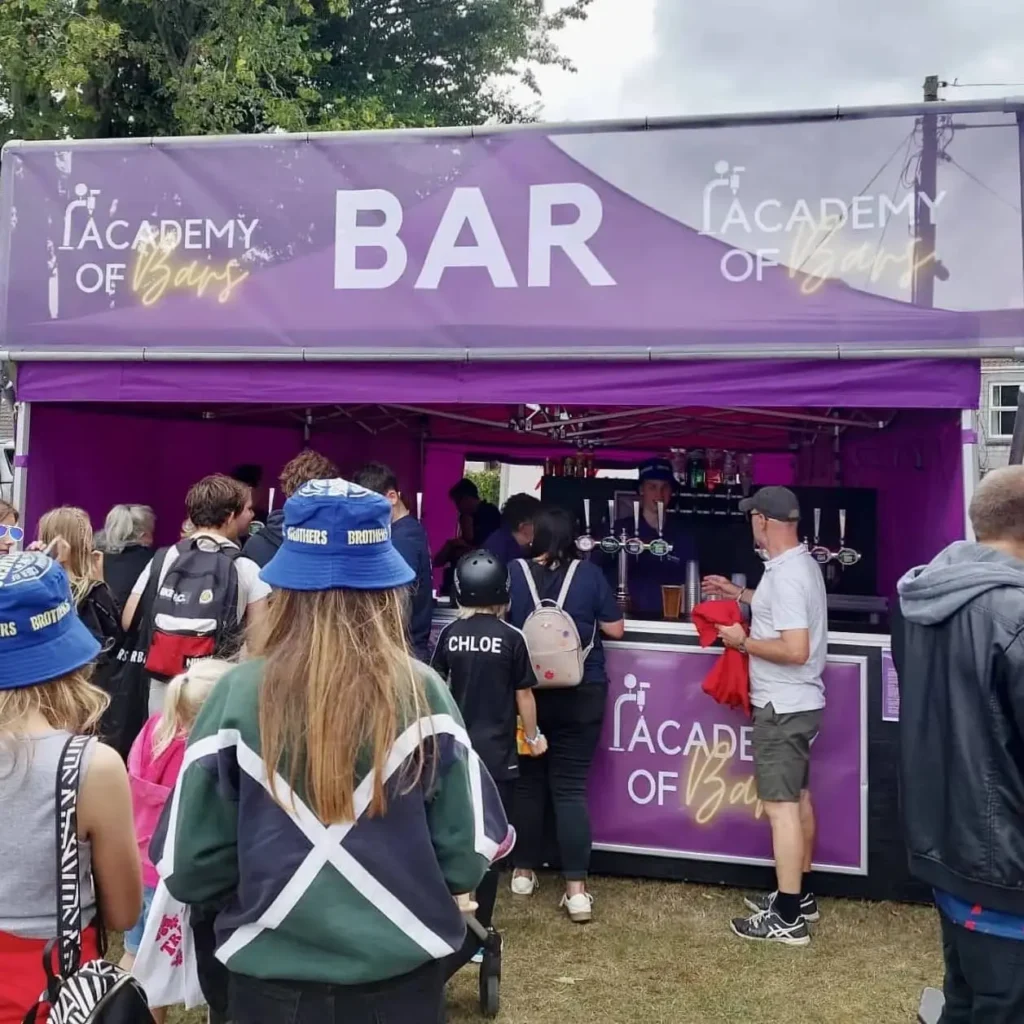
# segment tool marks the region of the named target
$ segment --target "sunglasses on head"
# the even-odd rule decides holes
[[[21,542],[24,538],[24,529],[17,526],[9,526],[0,524],[0,539],[7,537],[16,542]]]

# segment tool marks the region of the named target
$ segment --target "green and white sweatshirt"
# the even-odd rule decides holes
[[[262,758],[258,720],[258,699],[263,663],[255,660],[235,668],[219,682],[204,707],[192,733],[169,814],[159,871],[172,895],[186,904],[221,906],[217,921],[218,958],[233,972],[265,979],[353,985],[397,977],[458,950],[465,936],[465,925],[452,896],[476,889],[509,829],[497,790],[474,752],[449,690],[433,672],[422,666],[429,715],[403,724],[387,761],[388,809],[382,817],[368,816],[373,780],[366,774],[357,780],[355,822],[325,827],[309,807],[300,781],[291,812],[272,800]],[[433,759],[416,788],[403,795],[394,783],[426,735]],[[283,778],[275,786],[286,808],[292,792]]]

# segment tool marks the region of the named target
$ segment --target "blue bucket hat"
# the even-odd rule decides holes
[[[0,556],[0,691],[29,687],[64,676],[87,665],[99,655],[101,646],[78,617],[66,574],[58,563],[42,553],[29,552]]]
[[[275,555],[260,573],[261,579],[274,588],[298,591],[321,591],[334,589],[385,590],[412,584],[416,575],[391,542],[391,504],[385,497],[342,479],[306,482],[284,505],[283,543]]]

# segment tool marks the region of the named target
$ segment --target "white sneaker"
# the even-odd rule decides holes
[[[570,896],[564,895],[560,905],[566,909],[570,920],[576,923],[589,923],[592,919],[593,896],[589,893],[585,892]]]
[[[533,895],[539,887],[539,883],[535,874],[531,872],[528,874],[523,874],[513,873],[511,884],[511,891],[514,896],[523,897],[528,897]]]

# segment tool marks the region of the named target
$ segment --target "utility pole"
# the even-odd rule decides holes
[[[936,274],[936,227],[932,219],[932,211],[924,197],[930,202],[934,202],[937,190],[938,140],[938,114],[925,113],[921,118],[922,138],[921,160],[915,187],[915,269],[912,298],[914,304],[930,308],[934,306],[934,286]],[[924,98],[926,102],[939,102],[940,76],[927,76],[924,82]]]

